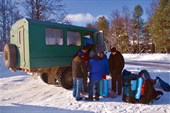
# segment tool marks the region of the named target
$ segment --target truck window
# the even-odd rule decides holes
[[[67,45],[69,45],[73,46],[71,45],[76,46],[81,46],[81,36],[80,32],[77,32],[67,31]]]
[[[63,45],[63,31],[58,29],[46,28],[45,33],[46,45]]]

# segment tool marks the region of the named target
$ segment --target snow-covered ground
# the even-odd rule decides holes
[[[67,90],[63,88],[51,85],[47,85],[40,80],[42,79],[34,80],[32,76],[27,74],[23,72],[12,72],[5,67],[3,60],[3,53],[0,53],[0,113],[153,113],[170,113],[170,92],[165,92],[164,90],[164,94],[159,100],[152,102],[154,103],[150,105],[138,104],[134,104],[122,102],[121,95],[116,98],[101,98],[100,101],[86,102],[88,101],[76,101],[72,96],[72,90]],[[147,69],[149,72],[152,78],[159,76],[166,82],[170,83],[170,54],[123,54],[126,62],[125,69],[137,73],[143,69]],[[157,90],[162,90],[161,88]]]

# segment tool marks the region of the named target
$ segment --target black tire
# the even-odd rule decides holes
[[[61,73],[60,78],[61,86],[66,89],[71,89],[73,87],[73,83],[72,72],[71,68],[66,68],[66,70],[64,70],[62,74]]]
[[[16,52],[16,46],[12,44],[5,44],[4,49],[4,62],[7,67],[12,68],[16,68],[16,67],[17,58],[16,60],[17,56],[16,58],[17,53],[16,55],[17,50]]]
[[[41,72],[40,77],[42,80],[44,82],[48,84],[48,74],[46,73],[42,73]]]

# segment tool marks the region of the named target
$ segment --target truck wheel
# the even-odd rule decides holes
[[[71,68],[68,68],[64,71],[63,72],[60,77],[61,82],[61,86],[67,89],[71,89],[73,85],[72,71]]]
[[[16,58],[16,54],[17,50],[16,52],[16,46],[12,44],[5,44],[4,49],[4,62],[7,67],[12,68],[16,68],[16,64],[17,60]]]
[[[42,80],[44,82],[48,84],[48,77],[47,73],[42,73],[41,72],[40,77]]]

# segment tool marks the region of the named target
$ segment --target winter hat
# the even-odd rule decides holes
[[[130,75],[131,73],[131,72],[126,70],[125,68],[123,71],[123,75],[126,76]]]
[[[84,54],[81,50],[80,52],[78,52],[77,56],[81,56],[80,57],[84,56]]]
[[[82,50],[87,50],[88,48],[88,46],[84,46],[83,45]]]
[[[96,55],[94,51],[91,51],[89,57],[92,58]]]
[[[117,51],[115,47],[114,46],[111,50],[111,52],[116,52]]]

